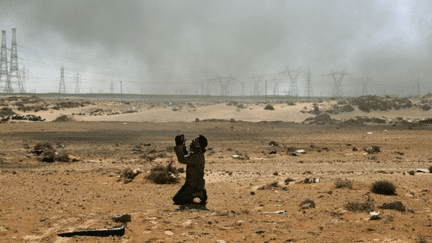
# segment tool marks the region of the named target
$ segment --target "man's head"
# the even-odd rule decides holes
[[[195,148],[199,149],[200,147],[205,153],[205,148],[206,148],[208,144],[207,140],[203,135],[199,135],[199,136],[193,139],[191,145],[191,149],[193,150]]]

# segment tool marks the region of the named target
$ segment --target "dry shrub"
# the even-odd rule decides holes
[[[395,195],[396,187],[394,184],[386,180],[380,180],[382,181],[377,181],[372,184],[371,188],[371,192],[378,194],[387,195]]]
[[[335,182],[335,187],[338,188],[345,188],[352,189],[352,185],[353,185],[352,181],[348,180],[343,180],[343,181],[340,179]]]
[[[58,117],[54,120],[52,121],[54,122],[67,122],[74,121],[74,118],[70,116],[64,115]]]
[[[264,110],[275,110],[274,106],[273,106],[269,104],[267,104],[264,108]]]
[[[166,166],[161,165],[157,165],[151,169],[150,173],[146,178],[152,181],[157,184],[174,184],[179,183],[179,177],[175,175],[179,171],[171,164],[174,162],[170,162],[170,164]]]
[[[285,179],[285,181],[284,181],[287,186],[290,182],[295,181],[293,178],[287,177],[289,178]]]
[[[46,142],[44,143],[37,143],[34,147],[34,148],[32,152],[33,153],[37,155],[39,155],[46,151],[54,151],[54,149],[52,145],[50,143]]]
[[[273,189],[279,187],[279,183],[277,181],[273,181],[275,182],[269,183],[258,188],[258,190],[262,190]]]
[[[350,201],[343,207],[347,208],[345,209],[352,212],[369,212],[374,211],[374,205],[373,201],[375,200],[368,195],[365,196],[369,197],[363,202],[355,201],[357,202],[350,202]]]
[[[129,183],[138,175],[142,173],[139,168],[134,169],[134,170],[130,168],[126,168],[121,175],[118,181],[121,181],[123,179],[125,184]]]
[[[41,161],[43,162],[47,162],[51,163],[55,161],[56,156],[55,151],[51,150],[47,150],[49,151],[44,151],[41,156]]]
[[[429,168],[429,172],[432,173],[432,164]]]
[[[309,199],[306,199],[302,201],[299,206],[302,207],[304,206],[302,205],[306,205],[309,204],[310,208],[315,208],[315,202],[313,200]]]
[[[56,156],[55,160],[59,162],[68,162],[70,161],[69,154],[65,152],[61,152],[61,153],[57,155],[59,156]]]

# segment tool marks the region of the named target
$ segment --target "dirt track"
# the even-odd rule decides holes
[[[432,225],[431,188],[432,174],[417,173],[413,176],[405,173],[419,168],[429,168],[432,164],[432,130],[430,126],[417,127],[385,126],[346,128],[267,123],[200,122],[196,123],[153,123],[85,122],[49,123],[0,123],[0,157],[2,161],[1,183],[0,242],[64,242],[68,240],[90,242],[216,242],[222,240],[229,242],[414,242],[420,239],[431,240]],[[181,185],[155,185],[144,179],[145,174],[157,163],[165,164],[176,157],[168,148],[174,144],[174,136],[184,132],[189,143],[198,133],[207,136],[211,149],[206,154],[206,177],[209,199],[207,210],[182,210],[172,204],[171,198]],[[370,220],[367,212],[349,212],[342,207],[349,201],[362,201],[372,183],[380,179],[386,179],[397,185],[396,196],[387,196],[370,193],[375,205],[375,211],[381,211],[380,220]],[[109,228],[117,225],[108,216],[127,212],[132,215],[132,221],[128,223],[124,237],[100,238],[79,236],[72,239],[58,237],[56,233],[89,228]],[[33,155],[26,157],[37,142],[63,143],[65,148],[56,148],[82,158],[80,162],[43,164]],[[128,167],[146,171],[128,184],[117,182],[119,174]],[[376,208],[384,202],[401,201],[412,213]],[[288,185],[289,191],[283,191],[280,187],[272,190],[256,190],[261,186],[278,180],[281,187],[289,176],[295,180]],[[335,189],[336,178],[353,180],[353,189]],[[316,203],[316,208],[300,210],[299,204],[308,197]],[[383,152],[371,155],[364,155],[363,147],[380,146]],[[150,153],[151,149],[162,155],[151,162],[140,157]],[[292,156],[287,151],[291,146],[307,151],[299,156]],[[321,182],[312,184],[300,183],[306,178],[320,178]],[[231,157],[236,154],[248,155],[251,159],[239,160]],[[139,145],[144,153],[138,154],[129,153]],[[263,214],[286,209],[288,214]],[[268,145],[270,141],[278,142],[279,146]],[[353,146],[361,150],[353,152]],[[142,145],[151,142],[151,147]],[[23,148],[26,143],[30,148]]]

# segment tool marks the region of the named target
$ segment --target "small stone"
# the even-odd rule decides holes
[[[222,240],[216,240],[217,243],[226,243],[226,241]]]
[[[192,220],[188,220],[181,224],[183,226],[181,227],[188,228],[186,227],[191,227],[192,223]]]
[[[171,231],[168,231],[168,230],[164,232],[166,235],[172,235],[175,234]]]
[[[244,220],[240,220],[235,223],[237,224],[235,225],[240,226],[244,223],[246,222]]]
[[[114,222],[131,222],[131,215],[126,213],[125,214],[115,215],[111,216],[111,218],[112,218]]]
[[[277,176],[278,174],[278,172],[276,170],[273,174],[273,175]]]
[[[253,191],[250,192],[251,195],[255,195],[255,192]]]

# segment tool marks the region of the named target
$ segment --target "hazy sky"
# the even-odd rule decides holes
[[[80,92],[110,92],[110,82],[114,80],[114,91],[119,93],[119,80],[123,81],[124,92],[142,93],[163,93],[188,92],[192,94],[201,93],[199,82],[204,79],[204,70],[212,77],[218,75],[235,77],[231,94],[239,95],[241,91],[241,82],[245,82],[245,93],[250,94],[254,86],[250,77],[260,76],[268,82],[269,95],[273,93],[272,79],[281,78],[279,90],[281,94],[290,87],[287,75],[276,75],[287,68],[296,69],[301,66],[303,71],[311,70],[314,95],[331,95],[333,88],[333,78],[324,75],[332,70],[341,71],[345,68],[349,75],[343,81],[343,90],[349,94],[361,94],[362,87],[358,78],[369,77],[373,79],[368,86],[369,94],[410,94],[413,82],[420,78],[422,95],[432,90],[431,80],[432,50],[432,3],[427,0],[373,0],[278,1],[228,0],[208,1],[204,0],[164,1],[78,0],[74,1],[58,0],[7,0],[0,3],[0,26],[6,33],[7,47],[11,45],[11,28],[17,28],[18,53],[20,69],[24,63],[30,74],[27,83],[27,91],[35,89],[39,92],[58,92],[61,65],[65,66],[65,79],[68,92],[75,92],[74,76],[77,71],[81,74]],[[304,93],[306,75],[301,73],[298,83],[300,95]],[[212,94],[220,94],[218,83],[212,85]],[[260,82],[260,88],[264,89],[264,82]]]

